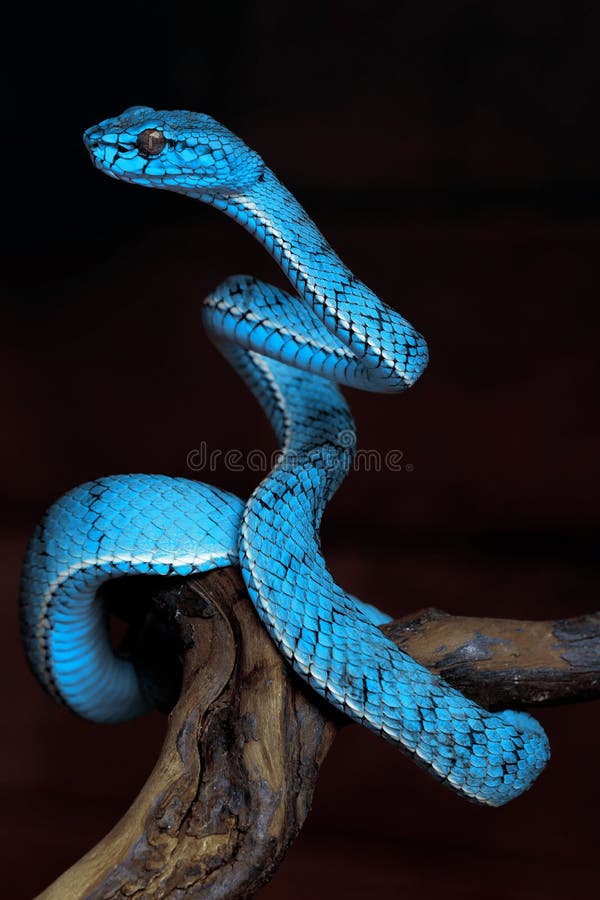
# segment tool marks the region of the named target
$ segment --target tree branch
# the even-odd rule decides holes
[[[600,612],[574,618],[552,621],[531,621],[453,616],[432,607],[384,626],[382,630],[402,649],[427,668],[441,676],[453,686],[488,709],[517,708],[528,706],[550,705],[594,699],[600,697]]]
[[[152,603],[131,602],[133,592],[156,590],[156,581],[124,579],[107,590],[106,603],[131,621],[125,650],[134,660],[146,690],[160,708],[172,708],[162,752],[146,784],[124,817],[103,840],[39,896],[45,900],[106,899],[136,895],[146,898],[240,898],[253,896],[271,877],[306,819],[321,764],[340,725],[346,723],[289,670],[265,632],[248,598],[238,570],[230,568],[196,578],[162,580]],[[589,699],[600,695],[600,615],[543,623],[453,617],[432,608],[382,627],[386,634],[416,659],[486,706],[537,704]]]

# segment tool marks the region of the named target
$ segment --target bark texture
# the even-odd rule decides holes
[[[600,697],[600,612],[564,620],[531,621],[453,616],[431,607],[410,616],[385,625],[381,628],[398,646],[427,668],[441,676],[460,691],[488,709],[518,708],[592,699]]]
[[[110,608],[130,618],[130,633],[123,650],[133,658],[150,698],[162,709],[171,710],[163,748],[153,772],[127,813],[104,839],[40,895],[45,900],[72,900],[76,898],[239,898],[252,896],[270,879],[307,817],[321,763],[344,721],[291,672],[266,634],[248,598],[238,570],[232,567],[195,578],[163,581],[148,603],[149,579],[136,589],[146,593],[146,602],[130,603],[135,584],[123,582],[107,599]],[[382,627],[397,645],[486,707],[539,705],[600,696],[600,614],[556,622],[531,622],[455,617],[430,609]]]

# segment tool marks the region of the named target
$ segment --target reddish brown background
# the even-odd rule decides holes
[[[134,103],[204,110],[239,132],[296,192],[353,271],[422,330],[431,345],[431,364],[421,383],[402,399],[351,394],[362,447],[401,450],[412,471],[353,473],[325,516],[324,546],[333,571],[347,588],[397,614],[432,604],[452,612],[540,618],[572,615],[597,608],[598,449],[597,407],[599,150],[598,111],[600,12],[590,4],[561,2],[445,3],[159,3],[154,0],[107,7],[66,4],[13,11],[9,29],[14,106],[5,108],[3,143],[17,163],[5,167],[4,189],[12,203],[4,218],[11,261],[2,334],[5,457],[0,476],[3,499],[2,711],[5,725],[1,751],[3,894],[16,900],[32,896],[106,832],[130,802],[153,764],[165,725],[161,717],[106,728],[76,720],[47,700],[28,673],[18,642],[16,606],[18,571],[28,533],[46,505],[67,488],[100,474],[138,470],[188,475],[187,454],[205,439],[212,448],[273,448],[270,431],[244,389],[209,345],[198,324],[201,298],[222,278],[237,271],[281,279],[265,253],[234,224],[180,197],[130,188],[101,177],[88,163],[79,137],[85,127]],[[553,761],[532,792],[503,810],[483,810],[457,800],[380,740],[354,727],[340,736],[324,769],[309,823],[264,897],[493,898],[589,897],[597,878],[598,706],[591,704],[541,713],[553,744]],[[198,476],[245,495],[253,488],[257,475],[219,469]]]

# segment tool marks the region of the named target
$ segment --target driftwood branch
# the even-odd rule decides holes
[[[39,896],[51,900],[83,898],[235,898],[252,896],[270,879],[306,818],[322,761],[343,721],[288,669],[261,626],[236,569],[225,569],[197,578],[169,582],[159,590],[146,579],[141,586],[128,579],[107,595],[108,606],[131,620],[125,652],[133,658],[148,694],[160,708],[171,710],[164,745],[154,770],[132,806],[111,833]],[[412,656],[487,707],[535,705],[587,699],[600,696],[600,614],[556,622],[525,622],[454,617],[433,609],[383,626],[385,633]],[[148,592],[154,590],[153,603],[130,603],[132,591]],[[130,609],[139,610],[132,621]]]
[[[441,676],[457,689],[488,709],[517,708],[595,699],[600,696],[600,612],[563,620],[531,621],[453,616],[439,610],[430,608],[383,626],[382,630],[402,649],[427,668]]]

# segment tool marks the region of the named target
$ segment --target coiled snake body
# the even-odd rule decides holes
[[[106,579],[129,574],[190,574],[239,562],[250,597],[269,633],[293,668],[334,706],[396,744],[464,796],[497,806],[526,790],[544,766],[549,754],[546,736],[537,722],[524,712],[486,712],[404,654],[376,626],[388,617],[345,593],[328,573],[319,547],[318,530],[323,510],[349,468],[355,425],[335,383],[377,392],[403,391],[417,379],[427,363],[425,340],[347,269],[297,202],[255,152],[212,118],[200,114],[135,107],[86,131],[85,143],[97,168],[115,179],[171,190],[204,201],[228,214],[253,234],[281,267],[296,292],[292,295],[247,276],[231,277],[205,300],[202,319],[211,337],[247,383],[271,421],[282,447],[281,459],[246,502],[202,483],[162,476],[130,475],[99,479],[72,490],[51,507],[31,539],[22,577],[22,634],[31,664],[46,690],[80,714],[96,721],[114,721],[139,714],[147,707],[131,664],[113,655],[96,590]]]

